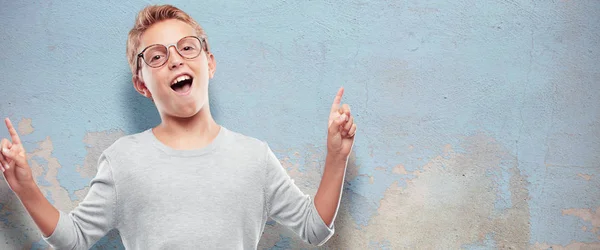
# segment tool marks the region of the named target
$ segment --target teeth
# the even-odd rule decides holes
[[[191,79],[192,78],[188,75],[184,75],[177,77],[172,83],[172,85],[182,81],[185,80]]]

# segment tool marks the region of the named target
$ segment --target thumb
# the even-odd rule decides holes
[[[329,132],[332,136],[333,135],[340,133],[342,125],[346,123],[348,118],[346,115],[347,114],[343,114],[339,116],[334,120],[333,120],[330,126],[329,127]]]

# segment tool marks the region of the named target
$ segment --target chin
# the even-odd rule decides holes
[[[202,105],[196,104],[197,105],[192,104],[192,105],[186,107],[182,109],[179,109],[171,114],[174,116],[181,118],[190,118],[197,115],[201,112],[204,107]]]

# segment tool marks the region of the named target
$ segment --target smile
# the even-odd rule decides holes
[[[185,74],[177,77],[172,81],[171,85],[171,89],[173,89],[174,90],[176,94],[183,96],[188,95],[191,91],[192,87],[193,79],[194,78],[189,75]]]

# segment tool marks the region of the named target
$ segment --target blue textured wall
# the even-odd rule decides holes
[[[312,195],[316,190],[324,157],[326,125],[330,103],[339,85],[346,88],[345,102],[351,104],[359,129],[336,226],[337,232],[326,248],[500,248],[504,247],[545,249],[558,246],[600,248],[600,40],[600,1],[528,1],[514,0],[492,1],[360,1],[346,1],[263,1],[259,3],[208,1],[171,1],[194,17],[206,29],[218,66],[210,88],[211,107],[217,122],[233,130],[268,141],[301,188]],[[133,91],[125,55],[126,37],[136,14],[147,3],[143,1],[102,1],[83,3],[76,1],[4,1],[0,6],[0,74],[0,116],[10,116],[21,132],[37,179],[45,195],[58,207],[69,211],[85,196],[99,152],[121,135],[139,132],[156,124],[159,119],[152,103]],[[0,186],[0,248],[45,248],[38,231],[4,182]],[[269,222],[260,248],[307,247],[287,230]],[[121,246],[115,231],[96,246]]]

